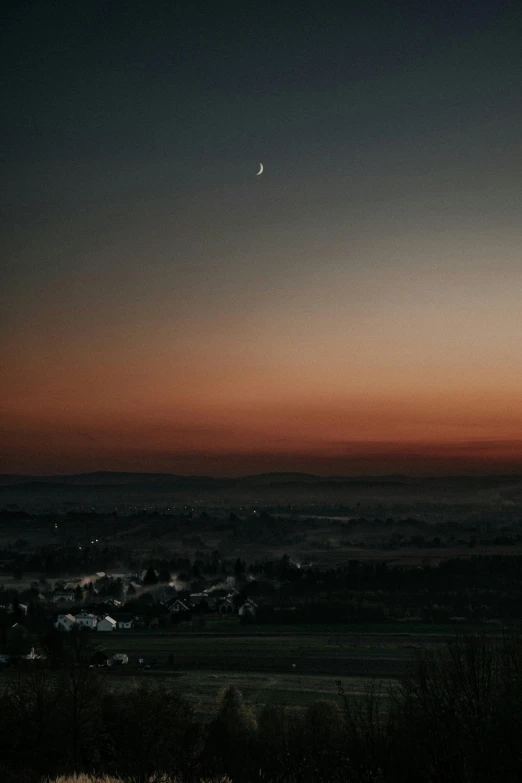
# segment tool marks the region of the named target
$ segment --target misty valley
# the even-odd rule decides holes
[[[522,479],[507,477],[416,480],[398,476],[378,479],[322,479],[309,475],[270,474],[232,481],[124,474],[98,474],[36,481],[31,477],[3,477],[0,488],[0,690],[4,720],[0,734],[4,779],[36,781],[54,773],[84,770],[145,783],[163,774],[184,781],[229,777],[234,781],[418,780],[418,770],[443,776],[450,760],[437,757],[432,728],[441,711],[461,698],[462,710],[494,709],[487,721],[489,736],[501,731],[513,698],[522,700],[522,643]],[[493,773],[484,760],[485,744],[471,738],[462,752],[462,724],[448,730],[460,775]],[[416,737],[417,753],[405,760],[404,733]],[[506,750],[503,755],[505,781],[519,764]],[[469,683],[478,679],[489,688],[469,691]],[[29,731],[32,753],[20,753]]]

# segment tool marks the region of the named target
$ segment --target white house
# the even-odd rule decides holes
[[[117,617],[117,625],[118,629],[132,629],[134,626],[134,619],[132,615],[128,614],[122,614]]]
[[[79,625],[83,628],[87,628],[91,630],[95,630],[98,623],[98,617],[95,615],[85,611],[83,611],[76,615],[76,620]]]
[[[76,624],[76,619],[73,615],[69,614],[63,614],[59,615],[54,625],[57,628],[64,631],[70,631]]]
[[[107,615],[102,619],[98,621],[97,627],[97,631],[101,631],[106,632],[114,631],[118,625],[114,619]]]
[[[114,653],[112,660],[114,664],[119,665],[128,664],[129,661],[128,656],[126,653],[116,653],[115,655]]]

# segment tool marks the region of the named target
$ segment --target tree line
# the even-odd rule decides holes
[[[186,783],[227,775],[235,783],[419,783],[489,783],[495,779],[507,783],[519,781],[522,774],[522,640],[511,635],[496,639],[471,636],[455,639],[442,648],[420,650],[409,674],[387,693],[374,682],[361,697],[347,697],[340,682],[338,701],[319,701],[302,710],[267,705],[256,711],[246,704],[236,687],[224,689],[212,719],[204,720],[187,701],[160,682],[138,682],[116,690],[95,670],[80,666],[55,671],[35,666],[3,678],[0,685],[0,778],[7,783],[39,783],[45,776],[78,772],[114,775],[126,783],[146,783],[156,774],[166,774]]]

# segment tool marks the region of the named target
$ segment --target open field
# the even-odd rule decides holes
[[[265,704],[286,706],[294,708],[303,707],[320,700],[339,700],[337,683],[335,677],[294,674],[274,674],[209,671],[167,672],[163,670],[152,670],[148,672],[133,673],[129,676],[110,676],[111,687],[129,687],[129,681],[140,682],[149,677],[164,683],[166,687],[179,694],[195,705],[197,711],[204,715],[211,715],[215,709],[220,691],[224,688],[234,686],[240,689],[246,702],[257,707]],[[373,679],[361,677],[350,677],[341,680],[343,689],[349,698],[361,698]],[[396,687],[396,679],[380,678],[378,683],[383,704],[389,697],[390,689]]]
[[[435,644],[442,642],[444,637],[419,635],[411,636],[387,634],[311,633],[305,631],[301,633],[251,633],[237,634],[116,632],[105,635],[97,634],[95,641],[111,651],[128,653],[131,663],[116,672],[120,677],[137,672],[138,657],[158,669],[181,673],[218,671],[222,673],[327,676],[334,678],[358,677],[397,678],[407,671],[416,647],[424,643]]]
[[[289,624],[267,623],[241,624],[236,616],[221,616],[216,613],[204,616],[204,629],[197,625],[193,627],[191,623],[180,624],[176,630],[162,630],[154,632],[160,634],[191,635],[198,634],[207,636],[211,634],[245,636],[290,635],[297,636],[304,634],[316,636],[350,634],[358,638],[376,634],[383,637],[382,642],[393,640],[395,636],[399,641],[405,637],[417,637],[420,642],[427,637],[438,637],[442,640],[459,634],[480,633],[487,631],[488,633],[498,633],[498,629],[487,624],[467,623],[431,623],[415,621],[403,621],[372,623],[342,623],[320,624],[305,623]],[[145,630],[133,632],[150,635],[151,631]]]
[[[390,686],[407,673],[417,649],[424,646],[438,646],[460,632],[471,628],[442,625],[400,624],[348,625],[317,628],[313,626],[245,626],[224,623],[220,632],[182,630],[117,632],[93,635],[92,641],[113,652],[126,652],[129,656],[129,665],[111,668],[104,673],[115,685],[149,677],[164,682],[205,710],[214,704],[217,693],[224,686],[234,684],[242,690],[247,701],[254,704],[284,704],[288,706],[303,706],[320,699],[337,697],[336,681],[340,679],[347,694],[360,695],[371,679],[381,682],[383,699]],[[138,667],[138,657],[152,668]]]
[[[413,634],[392,632],[394,627],[390,624],[388,634],[378,625],[359,633],[334,631],[312,632],[308,626],[298,626],[298,633],[283,628],[266,633],[238,626],[236,633],[174,632],[114,632],[106,635],[96,634],[94,640],[110,651],[127,653],[131,663],[102,672],[114,687],[129,687],[131,683],[150,678],[162,682],[194,703],[202,713],[212,712],[219,690],[229,685],[235,685],[242,691],[247,702],[254,705],[275,704],[301,708],[319,699],[338,699],[336,682],[340,679],[347,696],[360,697],[373,679],[379,682],[382,700],[387,700],[389,691],[408,670],[416,649],[422,645],[439,645],[452,634],[441,634],[445,626],[435,627],[439,634]],[[138,666],[139,657],[152,667],[146,670]]]
[[[434,565],[441,562],[462,558],[468,560],[473,557],[482,556],[522,556],[522,544],[501,545],[478,544],[471,548],[466,546],[444,547],[439,548],[431,547],[424,548],[420,547],[380,548],[348,547],[339,545],[329,550],[303,549],[297,551],[295,556],[304,561],[313,561],[316,566],[323,568],[331,568],[345,565],[351,561],[356,560],[366,562],[385,562],[390,566],[397,565],[407,567],[421,566],[427,563]],[[281,549],[281,555],[285,553]]]

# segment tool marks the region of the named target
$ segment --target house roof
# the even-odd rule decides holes
[[[107,615],[108,616],[106,616],[100,620],[100,622],[107,621],[112,624],[116,624],[116,620],[115,620],[111,617]]]
[[[66,618],[70,621],[72,622],[76,622],[76,616],[75,618],[72,614],[68,613],[69,614],[62,614],[58,615],[58,621],[62,620]]]
[[[122,622],[126,623],[131,622],[135,619],[133,615],[129,613],[130,614],[118,614],[115,619],[116,619],[118,623],[122,623]]]
[[[177,599],[169,603],[168,607],[169,609],[173,607],[177,604],[187,611],[190,611],[190,606],[189,602],[184,601],[180,599]]]

